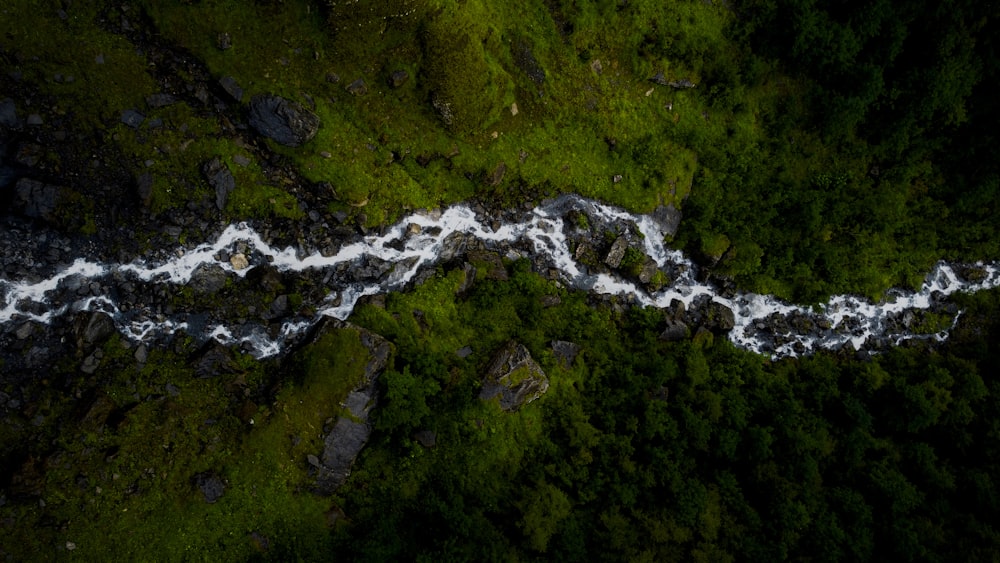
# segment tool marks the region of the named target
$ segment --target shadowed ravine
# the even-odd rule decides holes
[[[882,304],[847,295],[835,296],[819,307],[806,307],[789,304],[765,294],[723,292],[709,283],[698,281],[697,267],[680,252],[663,246],[664,231],[651,216],[636,215],[574,195],[544,202],[515,222],[500,224],[474,212],[469,206],[457,205],[442,211],[415,213],[380,234],[344,245],[333,255],[306,254],[295,248],[275,249],[247,224],[230,225],[215,241],[175,252],[172,260],[161,263],[100,264],[80,259],[54,276],[39,280],[0,280],[3,293],[0,324],[30,319],[42,323],[61,315],[83,311],[108,312],[121,332],[133,340],[146,340],[183,330],[197,338],[213,338],[225,344],[242,344],[260,358],[280,354],[287,341],[307,331],[322,315],[346,319],[361,296],[402,290],[427,266],[456,257],[465,250],[463,241],[475,239],[510,258],[530,258],[536,270],[546,270],[570,287],[599,294],[620,296],[633,303],[660,308],[701,307],[714,302],[734,312],[729,338],[739,347],[774,357],[796,356],[820,349],[861,348],[876,349],[916,338],[946,339],[949,329],[930,333],[909,330],[913,311],[938,308],[952,292],[972,292],[1000,286],[1000,270],[994,265],[959,266],[938,262],[919,292],[891,290]],[[177,286],[188,284],[202,265],[214,264],[231,276],[244,277],[254,267],[267,263],[281,272],[324,271],[323,283],[331,290],[325,300],[314,304],[316,317],[284,320],[278,329],[245,323],[238,326],[197,321],[185,311],[165,314],[140,307],[122,308],[110,294],[74,299],[72,289],[99,279],[106,288],[129,282]],[[656,292],[612,269],[588,267],[578,261],[570,249],[576,240],[602,230],[624,235],[672,281]],[[369,280],[359,279],[353,266],[374,260],[385,265]],[[587,227],[572,226],[565,216],[572,211],[587,216]],[[975,272],[975,281],[961,277],[957,271]],[[961,313],[951,308],[952,328]]]

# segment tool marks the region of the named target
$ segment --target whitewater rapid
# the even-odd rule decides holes
[[[622,296],[644,306],[662,308],[693,305],[696,300],[710,300],[732,310],[735,323],[728,337],[739,347],[776,358],[850,346],[860,350],[870,338],[897,344],[911,338],[945,339],[950,329],[934,334],[892,333],[886,320],[895,314],[927,309],[950,294],[994,288],[1000,285],[1000,269],[994,264],[977,264],[981,279],[974,282],[961,279],[952,266],[942,261],[936,265],[919,291],[891,290],[884,302],[876,303],[856,296],[840,295],[817,307],[800,307],[769,296],[743,292],[725,298],[716,287],[696,280],[696,266],[680,252],[663,245],[664,234],[652,216],[630,214],[620,209],[577,196],[562,196],[534,208],[524,221],[498,225],[480,217],[467,205],[456,205],[443,210],[414,213],[382,233],[342,246],[336,254],[306,253],[295,247],[277,249],[246,223],[229,225],[216,240],[190,249],[178,249],[170,259],[155,263],[140,261],[123,264],[97,263],[80,259],[51,277],[39,280],[0,280],[0,324],[30,320],[45,324],[57,316],[84,311],[108,312],[123,335],[136,342],[182,330],[226,344],[243,344],[258,358],[280,354],[287,339],[304,333],[322,316],[346,319],[362,296],[401,290],[425,267],[437,263],[449,237],[457,233],[483,241],[488,247],[502,243],[527,242],[535,257],[544,256],[568,287],[602,294]],[[278,271],[330,270],[373,258],[393,264],[390,274],[370,283],[333,283],[329,297],[316,306],[316,318],[286,321],[276,333],[259,327],[234,334],[235,327],[212,325],[195,327],[166,315],[137,316],[124,313],[111,295],[97,295],[60,303],[54,297],[65,283],[81,284],[114,276],[173,286],[188,284],[199,267],[212,263],[233,276],[243,277],[256,266],[235,257],[261,256]],[[574,258],[567,233],[577,228],[565,224],[565,215],[572,210],[585,213],[591,222],[637,229],[645,253],[661,270],[675,272],[673,282],[655,293],[613,273],[594,274]],[[825,331],[790,329],[782,335],[760,330],[761,323],[775,317],[811,319],[810,326],[822,325]],[[219,255],[235,258],[221,261]]]

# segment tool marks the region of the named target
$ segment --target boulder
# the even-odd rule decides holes
[[[661,205],[656,208],[651,215],[651,217],[663,235],[673,237],[676,233],[679,227],[682,217],[682,212],[671,204],[666,206]]]
[[[54,214],[57,206],[57,202],[62,188],[29,178],[21,178],[15,185],[18,206],[24,215],[29,217],[50,220],[55,218]]]
[[[79,346],[89,348],[101,344],[118,331],[111,316],[103,312],[91,312],[82,314],[77,320],[77,325],[76,332]]]
[[[210,340],[198,351],[191,357],[190,364],[194,369],[195,376],[202,379],[214,378],[224,373],[232,373],[237,369],[232,349],[214,340]]]
[[[733,310],[722,304],[713,301],[707,305],[706,311],[707,317],[706,324],[711,328],[723,331],[728,331],[733,329],[735,325],[735,316]]]
[[[249,123],[257,132],[264,136],[272,139],[280,144],[291,147],[298,147],[314,137],[320,125],[320,121],[318,117],[296,102],[278,96],[268,95],[256,95],[250,101]]]
[[[200,265],[192,272],[190,280],[187,285],[197,293],[205,295],[210,295],[215,293],[224,288],[227,282],[228,278],[227,272],[219,265],[214,263],[206,263]]]
[[[470,237],[464,233],[456,231],[446,236],[441,243],[441,249],[438,254],[440,262],[446,262],[455,258],[465,252]]]
[[[413,438],[419,443],[426,448],[434,448],[436,445],[436,433],[430,430],[421,430],[414,433]]]
[[[239,85],[234,77],[230,76],[225,76],[219,79],[219,84],[222,89],[237,102],[241,101],[243,96],[243,90]]]
[[[495,252],[482,250],[468,251],[467,258],[473,265],[476,269],[476,275],[480,276],[484,279],[490,279],[494,280],[505,281],[509,279],[508,273],[499,254]]]
[[[225,484],[221,478],[216,474],[212,472],[197,473],[193,480],[195,485],[201,492],[205,501],[210,504],[217,502],[223,495],[225,491]]]
[[[668,320],[666,327],[659,337],[660,341],[675,341],[682,340],[689,337],[690,333],[689,327],[681,321],[677,320]]]
[[[358,332],[361,343],[369,352],[363,376],[344,401],[344,413],[336,421],[324,440],[324,448],[320,461],[317,485],[320,492],[330,494],[346,482],[355,459],[369,439],[373,427],[369,420],[370,414],[377,402],[377,381],[388,364],[391,348],[389,342],[382,337],[370,331],[339,320],[328,319],[323,321],[313,338],[319,338],[325,331],[332,330],[350,329]]]
[[[553,351],[560,364],[564,368],[569,369],[574,363],[581,350],[581,346],[572,342],[555,340],[549,343]]]
[[[226,164],[216,157],[204,164],[202,168],[203,173],[210,186],[215,190],[217,209],[224,210],[229,195],[235,188],[235,179],[232,173]]]
[[[620,265],[628,247],[628,239],[624,236],[619,236],[614,242],[604,260],[605,264],[612,268],[618,268]]]
[[[352,82],[345,87],[345,90],[349,93],[355,96],[362,96],[368,94],[368,88],[363,78],[359,78]]]
[[[392,88],[398,88],[404,85],[409,79],[409,74],[404,70],[396,70],[390,74],[388,82]]]
[[[122,123],[136,130],[145,120],[145,116],[139,112],[133,109],[127,109],[122,112],[120,120]]]
[[[18,121],[15,103],[11,98],[0,101],[0,126],[13,129],[17,127]]]
[[[288,315],[291,310],[291,306],[288,295],[283,294],[276,297],[264,314],[264,318],[267,320],[273,320],[281,318]]]
[[[499,397],[499,406],[506,412],[515,412],[522,406],[538,398],[548,390],[549,382],[545,374],[526,348],[521,344],[511,341],[500,349],[489,364],[479,395],[480,399],[486,401]]]

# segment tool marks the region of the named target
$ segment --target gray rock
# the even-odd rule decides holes
[[[434,448],[436,445],[436,433],[430,430],[421,430],[414,433],[413,438],[424,447],[429,448]]]
[[[0,126],[11,128],[17,127],[18,123],[15,104],[13,100],[8,98],[0,102]]]
[[[656,208],[651,215],[651,217],[663,235],[673,237],[676,233],[679,227],[682,217],[682,213],[671,204],[666,206],[661,205]]]
[[[235,362],[232,355],[233,351],[228,347],[213,340],[208,343],[192,357],[191,361],[196,377],[202,379],[206,379],[216,377],[224,373],[230,373],[237,369]]]
[[[143,207],[148,208],[152,202],[153,182],[153,175],[147,172],[140,175],[136,180],[136,192]]]
[[[28,115],[26,123],[30,126],[41,126],[44,122],[40,114],[33,113]]]
[[[686,79],[682,79],[668,82],[667,85],[673,88],[678,89],[686,89],[695,88],[697,85],[690,80],[685,78]]]
[[[664,331],[660,334],[659,339],[662,341],[676,341],[685,339],[690,336],[690,329],[686,324],[678,320],[668,320]]]
[[[540,298],[541,305],[547,308],[556,306],[561,304],[561,298],[557,295],[545,295]],[[551,279],[558,279],[555,277]]]
[[[473,351],[472,347],[468,346],[464,346],[456,351],[456,356],[463,359],[471,355]]]
[[[136,360],[139,364],[144,364],[148,358],[148,347],[144,344],[140,343],[136,348],[133,355]]]
[[[537,60],[533,53],[532,45],[526,41],[522,40],[515,42],[512,46],[512,53],[515,64],[522,72],[537,85],[541,86],[546,79],[546,73]]]
[[[392,88],[398,88],[404,85],[409,79],[409,74],[404,70],[396,70],[390,74],[388,82]]]
[[[112,318],[107,313],[101,312],[83,313],[77,320],[77,328],[76,333],[80,344],[89,348],[101,344],[118,331]]]
[[[649,80],[657,84],[671,87],[677,89],[685,89],[694,88],[697,86],[690,79],[668,80],[662,71],[661,71],[652,76]]]
[[[15,335],[18,340],[22,340],[26,339],[31,336],[34,331],[35,325],[33,321],[28,321],[19,326],[16,330]]]
[[[338,418],[324,440],[324,448],[319,469],[318,486],[320,491],[329,494],[345,483],[349,475],[354,461],[369,439],[372,429],[369,419],[370,413],[377,403],[377,379],[385,371],[391,351],[391,345],[382,337],[365,329],[338,320],[324,320],[315,334],[318,340],[326,331],[348,329],[357,331],[362,344],[369,352],[363,376],[344,402],[346,413]]]
[[[462,267],[464,278],[455,293],[460,296],[464,295],[474,286],[477,273],[477,269],[472,264],[465,262]]]
[[[368,90],[367,86],[365,82],[362,78],[358,78],[358,79],[352,82],[345,88],[347,92],[355,96],[362,96],[367,94]]]
[[[506,412],[515,412],[522,406],[538,398],[548,390],[549,382],[545,374],[526,348],[521,344],[511,341],[498,351],[489,365],[479,395],[480,399],[486,401],[499,397],[499,406]]]
[[[314,137],[320,125],[319,118],[296,102],[281,97],[269,95],[259,95],[253,97],[250,102],[249,124],[260,134],[286,146],[297,147],[308,141]]]
[[[729,307],[713,301],[707,305],[707,323],[711,328],[715,328],[724,331],[728,331],[733,329],[735,325],[735,317],[734,313]]]
[[[226,76],[219,79],[219,84],[235,101],[240,102],[243,96],[243,89],[239,86],[234,77],[230,76]]]
[[[100,358],[95,354],[91,354],[84,359],[80,367],[81,372],[89,375],[95,373],[100,364]]]
[[[151,108],[159,108],[171,105],[177,102],[177,99],[173,96],[167,93],[158,93],[150,95],[146,99],[146,104]]]
[[[500,162],[494,170],[489,176],[487,184],[492,187],[496,187],[501,184],[505,175],[507,168],[505,162]]]
[[[228,279],[228,274],[218,263],[205,263],[198,266],[192,273],[188,286],[198,294],[207,295],[213,294],[224,288]]]
[[[284,294],[276,297],[274,301],[270,305],[268,310],[265,314],[265,318],[268,320],[274,320],[288,315],[290,311],[289,296]]]
[[[133,109],[127,109],[122,112],[120,121],[124,124],[134,129],[136,129],[142,124],[145,119],[144,115]]]
[[[562,367],[569,369],[574,364],[577,357],[582,349],[580,345],[567,341],[553,340],[550,345],[557,359]]]
[[[225,490],[225,484],[219,476],[211,472],[203,472],[195,475],[194,480],[195,485],[201,492],[205,501],[210,504],[217,502],[224,494]]]
[[[482,277],[482,279],[489,279],[501,281],[507,281],[509,276],[500,256],[497,252],[478,250],[468,251],[467,259],[476,266],[476,275]]]
[[[215,189],[217,207],[220,211],[224,209],[228,200],[228,196],[235,188],[235,179],[233,175],[226,164],[217,157],[203,165],[202,171],[210,186]]]
[[[628,239],[623,235],[617,238],[612,245],[604,261],[610,268],[617,268],[619,267],[628,247]]]
[[[658,267],[655,261],[648,257],[647,257],[638,276],[639,281],[644,284],[649,284],[652,280],[658,270]]]
[[[439,253],[439,259],[442,263],[453,259],[464,252],[468,243],[468,235],[457,231],[448,235],[442,242],[442,247]]]

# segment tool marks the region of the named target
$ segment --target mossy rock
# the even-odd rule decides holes
[[[440,119],[456,134],[470,134],[482,131],[499,120],[502,110],[513,102],[513,80],[490,53],[499,41],[500,32],[484,23],[488,18],[483,7],[469,1],[461,10],[456,8],[441,10],[428,19],[424,28],[423,39],[425,61],[423,72],[431,103]]]

